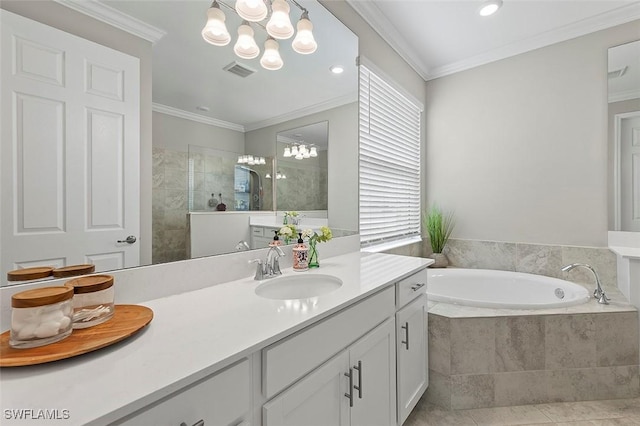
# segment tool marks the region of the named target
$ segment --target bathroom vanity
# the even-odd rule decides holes
[[[30,424],[24,420],[7,419],[7,410],[26,408],[68,410],[69,424],[172,425],[298,425],[302,424],[391,425],[402,424],[427,387],[426,298],[426,268],[432,260],[399,256],[356,252],[323,260],[321,269],[303,274],[321,273],[339,278],[343,284],[331,293],[302,299],[269,299],[256,295],[255,290],[260,283],[251,277],[141,303],[153,309],[155,316],[149,327],[139,335],[112,347],[61,362],[30,367],[1,370],[3,424]],[[297,274],[288,268],[283,270],[285,276]]]

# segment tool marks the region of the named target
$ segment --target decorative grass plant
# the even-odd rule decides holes
[[[434,253],[442,253],[450,237],[455,225],[452,212],[443,212],[439,207],[434,204],[423,214],[423,223],[427,230],[431,246]]]

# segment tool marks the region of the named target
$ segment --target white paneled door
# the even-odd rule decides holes
[[[620,120],[620,193],[620,210],[622,230],[640,232],[640,111],[634,113],[624,114]]]
[[[0,251],[2,271],[37,265],[59,266],[82,263],[93,263],[99,271],[139,265],[139,243],[120,242],[128,236],[138,237],[139,231],[139,59],[5,11],[0,11],[1,27],[1,121],[0,168],[2,182]]]

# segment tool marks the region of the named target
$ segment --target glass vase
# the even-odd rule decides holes
[[[319,265],[318,257],[317,242],[313,240],[309,240],[309,256],[308,267],[311,268],[317,268],[321,265]]]

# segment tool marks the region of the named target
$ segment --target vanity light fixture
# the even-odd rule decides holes
[[[246,59],[252,59],[260,56],[260,49],[254,38],[255,34],[251,22],[265,30],[268,35],[260,62],[265,69],[272,70],[277,70],[283,67],[283,61],[279,53],[279,47],[277,40],[289,39],[294,35],[295,31],[290,18],[290,2],[301,10],[302,14],[297,24],[297,33],[292,43],[292,47],[295,52],[306,55],[316,52],[318,46],[313,35],[313,25],[310,20],[308,11],[295,0],[271,0],[271,9],[267,7],[267,0],[236,0],[234,8],[223,0],[214,0],[207,12],[207,22],[202,32],[202,36],[208,43],[218,46],[228,45],[231,39],[225,23],[226,17],[220,6],[224,6],[235,13],[244,20],[237,30],[238,38],[234,46],[234,51],[239,58]]]
[[[276,40],[269,36],[265,42],[265,49],[262,57],[260,61],[262,67],[268,70],[279,70],[283,65],[283,61],[279,53],[279,46]]]
[[[248,21],[245,20],[238,28],[238,38],[236,43],[234,46],[234,51],[239,58],[246,59],[252,59],[257,57],[260,52],[259,48],[254,38],[254,32]]]
[[[484,17],[489,16],[493,14],[498,11],[503,4],[503,0],[487,0],[482,3],[478,11],[479,14]]]
[[[287,158],[292,157],[298,160],[307,159],[313,157],[318,157],[317,147],[313,145],[308,146],[300,141],[300,143],[295,143],[291,146],[284,147],[283,157]]]
[[[237,163],[239,164],[258,165],[262,165],[266,164],[266,160],[264,157],[249,155],[240,155],[239,157],[238,155]]]
[[[217,0],[214,0],[207,12],[207,22],[201,33],[204,40],[209,43],[216,46],[226,46],[230,41],[230,36],[225,23],[226,18],[219,5]]]

